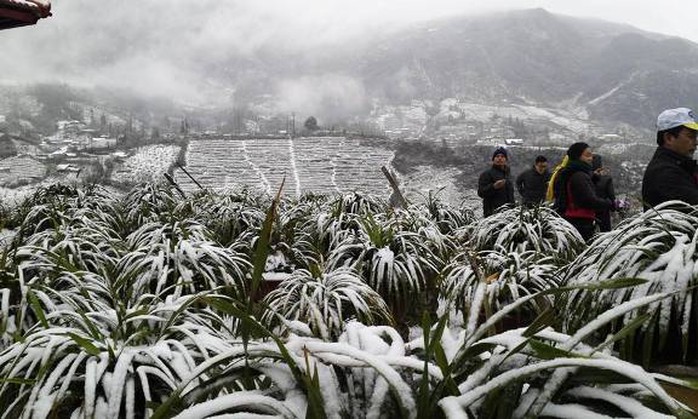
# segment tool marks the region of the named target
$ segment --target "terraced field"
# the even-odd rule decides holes
[[[271,194],[277,189],[285,175],[286,179],[284,190],[285,196],[299,196],[305,192],[328,193],[340,193],[354,191],[365,193],[387,194],[389,186],[381,171],[381,166],[389,164],[393,155],[392,151],[384,148],[366,145],[364,140],[341,137],[312,137],[289,139],[200,139],[191,141],[186,156],[187,170],[202,186],[215,190],[222,190],[240,187],[259,188]],[[198,186],[180,170],[175,170],[175,178],[184,190],[194,190]]]
[[[10,186],[18,182],[23,181],[31,182],[43,178],[46,174],[46,168],[44,164],[29,156],[23,155],[21,156],[15,156],[0,160],[0,186]]]

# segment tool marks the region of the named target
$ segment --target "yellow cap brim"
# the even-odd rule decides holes
[[[696,122],[692,123],[685,123],[681,125],[692,130],[698,131],[698,123],[694,123]]]

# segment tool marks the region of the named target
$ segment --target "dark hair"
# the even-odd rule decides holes
[[[542,155],[538,155],[535,159],[535,163],[546,162],[548,161],[546,157]]]
[[[508,154],[506,148],[502,147],[497,147],[499,148],[496,148],[492,156],[492,161],[498,155],[502,155],[506,158],[508,159]]]
[[[600,168],[603,167],[602,156],[597,154],[595,154],[593,155],[592,166],[592,170],[595,170]]]
[[[579,160],[584,151],[588,148],[590,148],[588,144],[584,142],[576,142],[570,146],[567,152],[567,154],[571,160]]]
[[[661,146],[663,146],[664,142],[664,134],[669,134],[675,137],[677,137],[680,133],[684,126],[680,125],[679,126],[671,128],[666,130],[660,131],[657,132],[657,144]]]

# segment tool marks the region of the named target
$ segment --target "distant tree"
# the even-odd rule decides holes
[[[186,117],[181,122],[180,129],[180,133],[183,134],[188,134],[189,132],[189,124]]]
[[[17,150],[15,145],[13,141],[11,140],[10,136],[0,133],[0,159],[2,159],[13,156],[17,154]]]
[[[103,131],[104,131],[107,125],[107,121],[106,117],[102,112],[100,119],[100,130]]]
[[[313,116],[309,116],[304,123],[304,126],[307,130],[311,131],[315,131],[319,129],[318,123],[316,118]]]

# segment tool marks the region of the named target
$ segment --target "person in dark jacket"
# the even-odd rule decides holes
[[[577,229],[586,242],[590,242],[595,232],[595,226],[596,212],[610,209],[614,206],[610,199],[604,199],[597,196],[591,177],[591,165],[593,158],[593,154],[589,145],[583,142],[578,142],[571,145],[567,152],[569,161],[556,180],[556,185],[559,185],[560,199],[564,200],[565,205],[562,214],[565,219]]]
[[[548,169],[548,162],[545,156],[540,155],[536,157],[533,167],[521,173],[516,179],[516,188],[522,197],[522,202],[527,205],[536,204],[545,200],[548,183],[551,175]]]
[[[612,178],[609,173],[608,169],[603,166],[603,161],[601,156],[594,153],[592,163],[592,180],[595,187],[596,195],[600,198],[609,200],[615,203],[616,199]],[[597,211],[596,215],[597,223],[600,232],[606,232],[611,231],[612,227],[611,218],[611,213],[612,209],[605,209],[607,210]]]
[[[486,217],[494,213],[496,209],[506,204],[515,204],[513,181],[511,181],[510,170],[508,164],[508,155],[505,148],[499,147],[494,152],[492,158],[492,166],[481,174],[478,181],[478,196],[483,199],[483,214]]]
[[[698,169],[692,157],[696,149],[698,130],[698,122],[690,108],[677,108],[663,111],[657,118],[657,148],[645,171],[642,184],[642,197],[645,210],[670,200],[680,200],[693,205],[698,204]]]

